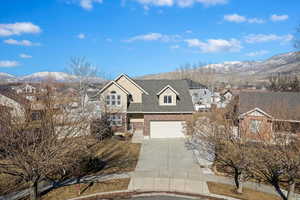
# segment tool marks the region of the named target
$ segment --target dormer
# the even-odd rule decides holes
[[[168,85],[165,87],[157,93],[158,98],[158,102],[160,106],[173,106],[177,105],[177,101],[179,98],[179,93],[173,88],[169,85]]]

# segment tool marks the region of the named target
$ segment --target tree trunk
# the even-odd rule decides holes
[[[287,196],[287,200],[294,200],[295,194],[294,196],[295,184],[293,181],[293,183],[289,185],[289,188]]]
[[[288,200],[284,193],[282,191],[278,183],[273,183],[273,187],[274,186],[277,193],[278,193],[282,200]]]
[[[38,179],[34,179],[32,182],[31,186],[30,190],[31,188],[30,199],[33,200],[37,200],[38,198]]]
[[[237,169],[235,169],[234,179],[236,188],[236,192],[240,194],[242,193],[242,183],[240,181],[240,175],[241,175]]]

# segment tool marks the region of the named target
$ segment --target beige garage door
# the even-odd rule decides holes
[[[151,121],[150,124],[150,134],[151,138],[179,138],[184,137],[184,122],[182,121]]]

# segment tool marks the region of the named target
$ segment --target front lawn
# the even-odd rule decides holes
[[[121,173],[133,171],[135,168],[138,160],[141,144],[133,144],[129,141],[122,141],[110,138],[96,143],[94,139],[90,138],[92,156],[93,160],[97,160],[103,163],[104,168],[97,166],[98,164],[99,162],[94,163],[96,166],[89,166],[89,170],[83,169],[84,173],[81,173],[82,176],[91,175],[103,175],[115,173]],[[10,176],[2,174],[0,174],[0,195],[3,195],[13,191],[17,191],[26,188],[26,183],[18,181],[15,177]]]
[[[112,180],[98,183],[88,184],[77,184],[58,188],[54,190],[53,190],[42,197],[42,200],[65,200],[77,197],[84,196],[97,193],[105,192],[123,190],[127,190],[130,179],[115,179],[117,180]],[[79,188],[81,192],[79,193]]]
[[[235,191],[235,190],[234,186],[226,184],[224,184],[213,182],[207,182],[209,191],[214,194],[222,195],[231,197],[243,200],[280,200],[280,198],[278,196],[266,193],[261,192],[246,188],[243,188],[243,194],[237,194]]]

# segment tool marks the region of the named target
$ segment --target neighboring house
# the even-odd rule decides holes
[[[191,120],[194,109],[187,81],[183,80],[134,80],[126,75],[122,74],[115,79],[104,86],[100,92],[101,97],[104,101],[102,104],[102,112],[107,112],[111,121],[111,125],[116,129],[120,131],[126,131],[130,129],[137,130],[142,130],[145,137],[156,138],[169,138],[184,137],[184,126],[187,121]]]
[[[223,96],[226,103],[228,103],[232,100],[234,95],[233,94],[230,90],[226,90],[222,95]]]
[[[282,92],[243,92],[239,94],[239,125],[240,133],[250,139],[256,140],[257,139],[264,139],[271,140],[275,136],[277,136],[273,134],[284,134],[288,133],[299,134],[300,132],[300,93]]]
[[[20,117],[24,116],[25,112],[24,103],[27,101],[8,87],[0,87],[0,106],[8,108],[11,110],[11,115],[14,116],[20,116]]]
[[[187,82],[189,87],[189,91],[192,98],[193,104],[196,111],[205,110],[207,110],[211,108],[212,98],[212,94],[208,87],[197,82],[187,79],[186,80]]]
[[[91,114],[96,117],[96,116],[100,116],[101,112],[101,99],[99,94],[99,90],[95,90],[93,91],[88,91],[85,96],[84,100],[84,104],[87,109],[87,111]]]

